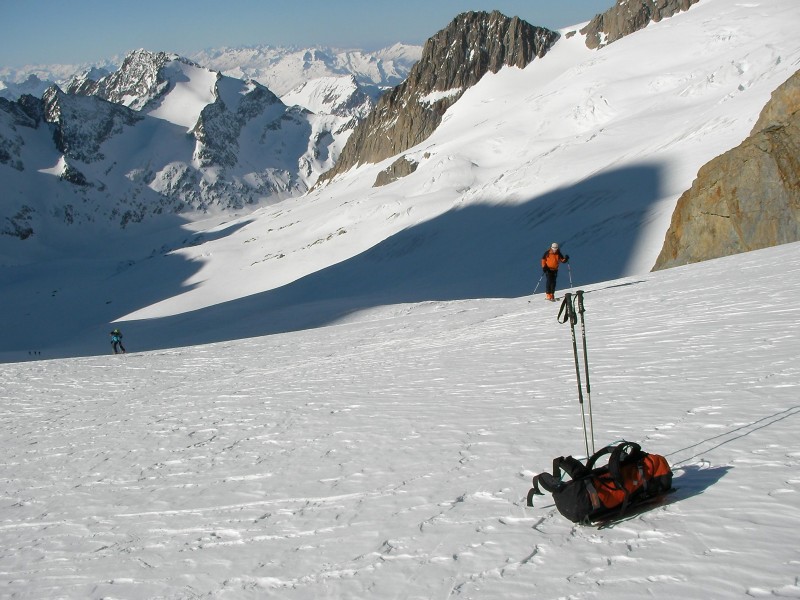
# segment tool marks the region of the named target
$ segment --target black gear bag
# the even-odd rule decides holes
[[[551,493],[559,512],[572,522],[589,524],[598,521],[621,517],[630,508],[657,497],[671,490],[673,473],[664,457],[642,451],[640,445],[632,442],[623,441],[615,445],[606,446],[590,457],[585,464],[571,456],[554,458],[552,473],[541,473],[533,478],[533,486],[528,493],[527,506],[533,506],[534,495],[543,495],[540,487]],[[609,454],[607,465],[596,467],[597,460]],[[562,481],[562,471],[570,476],[570,481]]]

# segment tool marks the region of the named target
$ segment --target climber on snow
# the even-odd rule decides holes
[[[557,274],[560,263],[566,263],[569,259],[568,255],[565,256],[561,254],[558,244],[554,242],[548,250],[543,254],[541,262],[543,273],[546,277],[546,281],[545,294],[546,300],[555,301],[555,294]]]
[[[111,343],[114,354],[118,354],[119,352],[126,353],[126,351],[122,343],[122,334],[119,329],[115,329],[110,332],[111,338]]]

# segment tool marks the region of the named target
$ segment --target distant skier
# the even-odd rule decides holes
[[[123,353],[127,353],[122,343],[122,334],[119,329],[115,329],[110,332],[111,338],[111,343],[114,354]]]
[[[545,294],[546,300],[555,301],[555,294],[557,274],[560,263],[565,263],[569,260],[569,256],[562,255],[559,249],[559,245],[554,242],[551,246],[544,254],[541,261],[543,273],[546,277],[546,283]]]

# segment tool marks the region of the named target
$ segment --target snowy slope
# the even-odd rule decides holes
[[[606,530],[575,526],[558,514],[547,496],[528,509],[523,501],[533,474],[549,469],[554,456],[582,453],[583,443],[569,328],[556,322],[558,306],[533,298],[439,301],[386,306],[328,327],[210,345],[153,352],[0,365],[0,482],[0,594],[5,598],[294,598],[653,599],[795,598],[799,596],[800,450],[797,444],[800,343],[799,339],[800,243],[586,287],[586,330],[597,445],[624,437],[666,456],[674,468],[676,490],[664,503]],[[128,327],[125,340],[133,352],[144,342],[138,329]]]
[[[169,93],[164,96],[162,101],[153,109],[146,111],[149,115],[181,126],[189,130],[195,126],[202,110],[209,104],[213,103],[217,97],[216,87],[218,74],[211,70],[182,62],[177,60],[169,61],[164,70],[166,79],[175,82]]]
[[[220,341],[319,326],[386,305],[479,298],[515,298],[531,293],[539,276],[538,257],[556,239],[571,257],[572,275],[579,286],[648,272],[658,254],[677,198],[688,187],[701,165],[744,140],[770,93],[800,66],[800,44],[790,23],[800,23],[800,4],[792,0],[751,3],[704,0],[684,13],[652,25],[599,51],[588,51],[579,35],[564,35],[551,52],[522,70],[510,68],[484,78],[452,107],[433,136],[406,154],[420,164],[415,173],[384,187],[372,188],[375,177],[393,161],[359,167],[323,188],[242,217],[224,215],[201,222],[164,221],[159,231],[146,230],[148,237],[130,228],[114,236],[66,240],[63,231],[49,237],[61,257],[39,262],[17,257],[8,239],[0,239],[0,255],[12,257],[0,271],[0,300],[6,309],[0,360],[25,360],[28,351],[42,351],[47,358],[103,353],[110,321],[138,331],[140,350]]]
[[[374,105],[374,99],[361,89],[352,75],[348,77],[332,77],[320,78],[304,83],[282,96],[281,100],[288,105],[299,105],[317,114],[336,115],[354,117],[361,119],[365,118]]]

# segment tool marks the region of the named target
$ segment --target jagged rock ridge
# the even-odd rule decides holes
[[[100,148],[103,142],[111,136],[121,133],[124,126],[132,126],[144,116],[124,106],[92,97],[72,96],[66,94],[55,86],[48,89],[43,96],[44,121],[54,124],[54,140],[57,148],[65,157],[85,162],[90,162],[104,158]]]
[[[629,34],[644,28],[651,22],[657,22],[672,16],[678,12],[687,10],[699,0],[617,0],[617,4],[605,12],[594,17],[580,32],[585,35],[585,44],[592,49],[602,47],[620,39]]]
[[[739,146],[714,159],[701,168],[690,189],[679,198],[662,250],[654,266],[654,270],[687,264],[800,240],[800,70],[774,92],[750,134]]]
[[[150,102],[167,91],[169,86],[169,80],[164,76],[163,69],[172,60],[199,67],[199,65],[175,55],[162,52],[155,53],[141,49],[130,53],[124,60],[120,69],[95,81],[88,77],[73,79],[66,87],[66,93],[96,96],[117,104],[121,104],[140,111]]]
[[[427,41],[420,60],[411,70],[406,81],[381,97],[376,108],[355,130],[348,141],[335,167],[320,179],[329,179],[360,164],[377,162],[398,154],[423,141],[438,127],[446,110],[462,96],[464,91],[476,83],[488,72],[496,72],[504,66],[524,67],[535,58],[543,56],[558,38],[559,34],[544,28],[534,26],[516,17],[510,19],[497,11],[491,12],[470,12],[459,15],[450,24]]]

